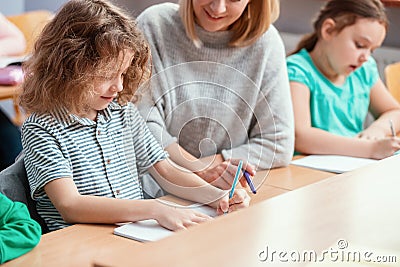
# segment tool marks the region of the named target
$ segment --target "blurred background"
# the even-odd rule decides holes
[[[311,31],[311,23],[313,16],[319,9],[324,2],[323,0],[280,0],[281,6],[281,15],[279,19],[275,24],[278,29],[283,32],[302,34]],[[13,15],[32,10],[45,9],[54,12],[68,0],[0,0],[0,11],[6,15]],[[400,26],[400,6],[387,6],[387,12],[391,25],[384,44],[386,46],[391,46],[400,48]],[[115,3],[126,8],[135,16],[136,16],[147,7],[156,3],[167,2],[162,0],[114,0]],[[170,2],[178,2],[176,1],[167,1]]]
[[[307,33],[312,31],[312,23],[314,16],[325,2],[324,0],[280,0],[281,10],[279,19],[274,24],[280,32],[284,42],[287,52],[292,51],[303,34]],[[400,61],[400,0],[396,1],[382,0],[386,5],[387,14],[389,18],[390,24],[388,33],[382,47],[376,50],[373,55],[377,62],[380,73],[382,79],[385,80],[383,70],[386,65]],[[48,10],[55,13],[67,0],[0,0],[0,12],[7,16],[12,15],[16,15],[27,11],[38,10]],[[148,6],[167,1],[159,0],[113,0],[114,3],[127,9],[133,16],[137,16]],[[12,116],[11,101],[0,101],[0,107]],[[171,0],[167,2],[177,2],[178,0]],[[386,2],[397,3],[390,5]]]

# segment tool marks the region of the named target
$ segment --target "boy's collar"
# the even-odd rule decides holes
[[[109,122],[111,119],[113,110],[118,110],[122,108],[116,101],[112,101],[106,109],[99,111],[97,117],[97,122],[92,120],[88,118],[81,117],[75,114],[70,113],[66,108],[60,108],[54,115],[60,123],[61,123],[66,127],[76,123],[87,126],[92,126],[97,124],[98,122],[103,123]]]

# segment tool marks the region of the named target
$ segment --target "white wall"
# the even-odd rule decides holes
[[[27,11],[41,9],[45,9],[54,12],[58,10],[67,0],[25,0],[25,10]],[[14,1],[12,0],[7,0],[10,1]]]
[[[8,15],[14,15],[23,12],[24,8],[24,0],[0,0],[0,12],[7,16]]]

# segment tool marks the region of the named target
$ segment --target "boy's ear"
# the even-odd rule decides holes
[[[321,35],[322,39],[326,40],[330,40],[335,32],[336,30],[336,24],[334,20],[330,18],[327,18],[323,23],[321,27]]]

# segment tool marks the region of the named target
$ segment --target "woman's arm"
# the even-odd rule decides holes
[[[258,169],[266,169],[287,166],[290,162],[293,156],[294,142],[294,137],[293,114],[285,55],[285,51],[282,40],[275,28],[271,25],[267,33],[268,41],[265,45],[264,49],[257,60],[257,65],[265,67],[255,68],[255,72],[262,77],[262,81],[258,89],[259,94],[256,105],[251,107],[255,122],[252,128],[248,128],[248,142],[232,148],[229,150],[223,150],[222,154],[224,158],[244,158]]]
[[[221,154],[212,155],[198,159],[188,152],[177,143],[173,143],[166,148],[166,149],[169,154],[171,159],[179,165],[193,172],[209,183],[221,189],[230,189],[240,160],[238,159],[234,159],[224,160]],[[248,163],[244,163],[242,167],[245,170],[252,176],[256,174],[254,166]],[[246,183],[244,179],[241,179],[240,182],[243,187],[246,187]]]
[[[217,188],[211,185],[190,171],[178,165],[168,159],[156,163],[150,170],[151,174],[164,189],[175,195],[192,201],[210,205],[210,206],[218,208],[219,212],[224,212],[233,210],[249,206],[250,198],[247,193],[242,189],[236,189],[232,199],[228,199],[228,192]]]

